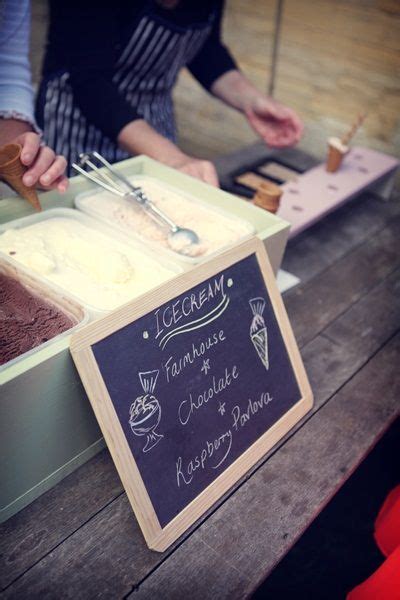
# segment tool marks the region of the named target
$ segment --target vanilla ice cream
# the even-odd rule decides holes
[[[153,288],[171,278],[174,273],[140,250],[131,245],[118,242],[73,218],[61,217],[52,217],[18,229],[9,229],[0,235],[0,251],[73,294],[83,302],[97,309],[110,310]]]
[[[349,148],[348,146],[344,145],[340,139],[336,137],[330,137],[328,140],[328,145],[333,147],[339,151],[340,153],[345,154],[348,152]]]
[[[193,246],[192,256],[206,256],[238,241],[253,232],[250,223],[231,218],[212,209],[191,200],[178,191],[149,177],[137,177],[132,180],[133,184],[142,188],[149,199],[180,227],[191,229],[196,232],[201,244]],[[169,229],[158,224],[132,199],[118,197],[108,192],[97,192],[90,195],[84,195],[79,199],[78,206],[84,211],[118,227],[128,233],[134,233],[159,246],[175,251],[179,253],[180,247],[175,248],[168,240]]]

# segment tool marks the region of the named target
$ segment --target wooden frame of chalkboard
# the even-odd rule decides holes
[[[196,521],[308,412],[313,402],[312,394],[296,342],[262,242],[256,238],[252,238],[135,300],[75,333],[70,344],[72,355],[130,502],[149,547],[163,552]]]

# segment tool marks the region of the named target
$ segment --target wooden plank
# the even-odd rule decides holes
[[[345,312],[312,341],[304,347],[302,354],[310,381],[315,397],[315,411],[321,406],[362,367],[397,330],[400,325],[400,297],[398,292],[400,284],[400,271],[398,267],[387,279],[380,283]]]
[[[353,248],[373,237],[378,233],[397,216],[400,214],[400,202],[395,201],[388,203],[384,203],[369,193],[365,193],[350,204],[340,209],[327,217],[310,229],[289,242],[283,261],[282,268],[300,277],[302,284],[307,282],[350,252]]]
[[[17,589],[28,590],[33,583],[41,593],[46,589],[46,577],[50,577],[54,586],[62,586],[63,577],[67,577],[72,591],[78,593],[83,581],[79,566],[85,564],[88,589],[93,595],[98,587],[105,588],[105,596],[114,590],[122,595],[128,591],[126,585],[134,585],[165,558],[166,554],[161,557],[147,550],[124,494],[101,511],[96,501],[101,490],[90,480],[86,487],[86,466],[77,471],[80,476],[80,493],[95,505],[92,518],[69,538],[22,577]],[[303,355],[315,395],[314,413],[347,381],[354,375],[395,331],[399,324],[400,304],[398,293],[400,270],[396,271],[356,303],[326,330],[324,336],[319,336],[304,348]],[[22,540],[25,527],[29,526],[33,536],[39,537],[46,520],[45,506],[36,521],[35,505],[44,500],[45,496],[29,508],[29,518],[21,522],[16,533],[18,539]],[[45,553],[46,535],[39,548],[28,548],[20,558],[20,571],[13,570],[14,578],[20,575]],[[1,549],[8,565],[20,546],[12,544],[12,526],[8,538]],[[118,563],[113,566],[111,578],[106,566],[107,557],[101,552],[104,547],[110,555],[119,557]],[[79,504],[70,503],[66,519],[80,519]],[[49,508],[47,515],[50,528],[53,519],[52,513],[59,510],[56,500]],[[107,454],[102,469],[109,471],[114,470]],[[370,322],[374,326],[366,332],[358,324]],[[56,541],[50,539],[47,552],[54,548]],[[67,479],[50,493],[64,488]],[[103,481],[102,472],[99,467],[99,479]],[[62,498],[68,499],[68,488]],[[65,565],[60,572],[58,565]],[[59,542],[63,539],[61,530]],[[94,543],[98,550],[93,550]]]
[[[4,561],[5,567],[2,571],[4,578],[1,583],[5,585],[18,576],[31,564],[38,560],[113,499],[121,490],[118,479],[109,458],[108,454],[104,454],[100,464],[98,458],[86,465],[32,505],[1,526],[0,531],[0,548]],[[321,383],[319,375],[321,368],[326,374],[323,381],[327,388],[327,393],[331,394],[345,380],[337,374],[344,367],[348,370],[356,354],[356,350],[352,350],[351,361],[346,362],[347,353],[332,351],[337,348],[323,338],[319,338],[311,345],[306,346],[303,353],[316,396],[317,407],[326,395],[320,392]],[[386,307],[390,307],[391,297],[379,299],[379,288],[355,305],[349,315],[349,319],[354,321],[368,319],[370,314],[374,314],[374,329],[378,345],[385,339],[386,331],[387,323],[385,319],[389,319],[389,326],[397,322],[395,318],[391,319],[392,314]],[[69,498],[78,498],[80,493],[87,501],[86,510],[78,511],[73,503],[69,502]],[[29,527],[29,539],[33,540],[31,545],[22,552],[18,550],[24,539],[24,532]],[[300,310],[303,300],[302,295],[298,295],[292,306],[294,311]],[[96,484],[96,476],[106,484],[99,490]],[[353,343],[351,336],[345,343],[347,348],[351,348]],[[54,516],[58,513],[59,507],[63,507],[59,522]],[[357,363],[366,359],[366,355],[362,353]],[[358,351],[367,349],[366,345],[362,344]],[[378,203],[378,206],[388,207],[392,205]],[[380,312],[380,306],[384,307],[384,311]],[[94,467],[98,464],[99,471]],[[315,361],[311,360],[314,354]]]
[[[91,460],[33,503],[0,526],[0,590],[3,589],[33,564],[43,557],[111,501],[124,491],[107,449]]]
[[[368,119],[357,138],[357,143],[394,154],[399,153],[395,134],[398,130],[399,98],[399,39],[398,32],[400,20],[399,12],[388,11],[378,3],[366,3],[358,0],[350,3],[331,0],[319,0],[311,3],[306,0],[285,0],[277,69],[276,94],[281,101],[288,103],[300,112],[307,124],[307,134],[303,142],[304,146],[321,155],[325,150],[327,135],[341,135],[353,117],[361,110],[368,110]]]
[[[240,574],[231,581],[227,576],[218,598],[239,598],[251,593],[286,552],[309,523],[342,483],[344,474],[349,473],[362,458],[398,412],[398,397],[400,393],[400,381],[397,376],[400,353],[400,335],[396,335],[338,394],[304,425],[300,434],[292,437],[283,448],[266,463],[193,534],[192,543],[200,539],[205,545],[204,551],[196,554],[187,552],[185,543],[134,590],[130,598],[154,598],[162,592],[164,598],[173,598],[169,590],[179,590],[181,597],[202,598],[214,598],[211,588],[215,572],[223,568],[228,575],[228,566]],[[237,595],[236,582],[238,578],[246,582],[246,590]]]
[[[295,335],[300,346],[310,341],[353,303],[359,299],[390,273],[398,263],[400,255],[400,217],[396,217],[389,226],[324,271],[319,277],[302,286],[294,288],[285,297],[285,302]]]

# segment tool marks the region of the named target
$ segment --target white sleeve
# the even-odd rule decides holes
[[[31,80],[31,74],[29,58],[30,24],[30,0],[0,0],[0,117],[7,118],[17,118],[28,122],[37,130],[34,117],[33,99],[34,95]]]

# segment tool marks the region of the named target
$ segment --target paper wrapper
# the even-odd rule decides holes
[[[258,188],[256,193],[253,199],[253,203],[257,206],[266,210],[272,213],[276,213],[279,208],[280,200],[283,192],[281,188],[277,185],[271,182],[263,182]]]
[[[20,162],[20,156],[22,148],[19,144],[11,143],[0,148],[0,177],[22,197],[28,201],[37,211],[41,211],[41,207],[35,188],[26,186],[21,179],[28,168]]]

